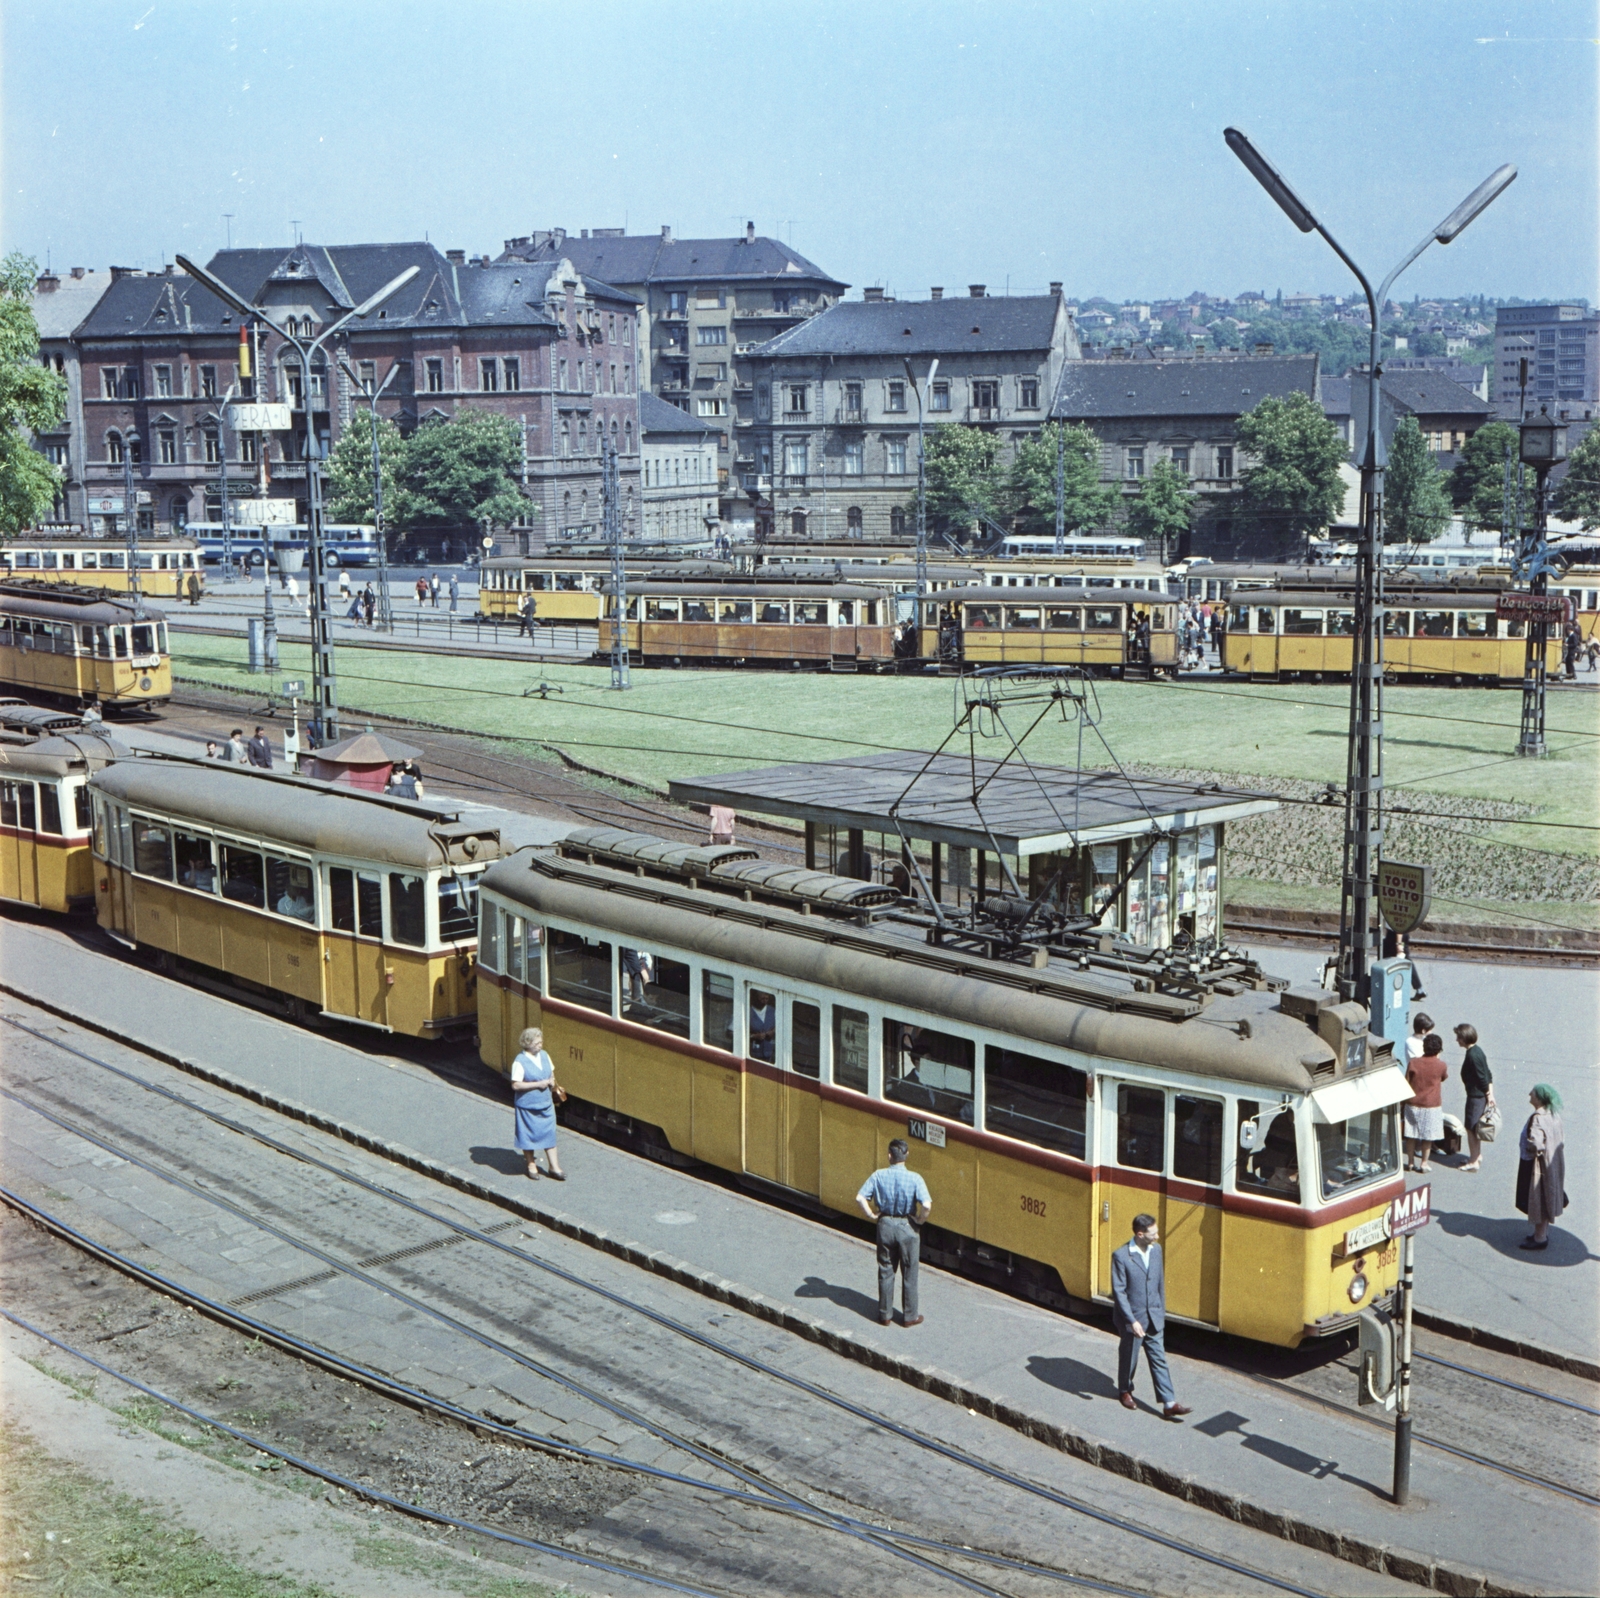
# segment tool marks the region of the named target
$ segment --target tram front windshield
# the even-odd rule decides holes
[[[1386,1107],[1331,1125],[1317,1125],[1316,1130],[1319,1149],[1323,1199],[1331,1198],[1345,1191],[1395,1174],[1399,1169],[1394,1107]]]

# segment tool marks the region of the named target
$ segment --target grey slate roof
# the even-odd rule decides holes
[[[87,317],[112,282],[108,271],[89,271],[81,278],[61,277],[57,288],[49,292],[35,291],[33,298],[35,319],[41,340],[68,338]]]
[[[693,416],[660,398],[648,390],[641,389],[638,396],[641,434],[646,438],[653,434],[694,433],[708,434],[717,430],[713,424]]]
[[[1470,389],[1440,372],[1408,369],[1399,371],[1384,369],[1380,378],[1382,393],[1386,400],[1413,414],[1473,414],[1488,420],[1494,408]],[[1368,380],[1362,379],[1358,385],[1364,389]]]
[[[1351,413],[1352,379],[1324,376],[1321,380],[1321,400],[1324,413],[1330,417],[1348,417]]]
[[[734,278],[781,279],[809,278],[842,291],[846,286],[780,241],[762,236],[747,243],[744,237],[669,240],[657,235],[571,237],[524,245],[510,240],[501,261],[514,257],[531,261],[569,259],[586,278],[592,273],[611,283],[631,285],[668,281],[692,282]]]
[[[1054,295],[1020,297],[954,298],[931,301],[842,301],[758,347],[757,356],[882,355],[945,355],[972,352],[1016,352],[1049,350],[1062,301]]]
[[[1238,416],[1253,409],[1264,398],[1303,393],[1317,399],[1319,391],[1319,361],[1315,354],[1306,355],[1140,361],[1116,360],[1073,361],[1065,363],[1051,410],[1052,419],[1081,420],[1124,417]]]

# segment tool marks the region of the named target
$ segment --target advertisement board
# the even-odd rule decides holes
[[[278,403],[236,403],[230,409],[230,423],[238,431],[276,431],[287,430],[293,425],[290,405]]]
[[[246,526],[261,526],[296,525],[296,501],[289,499],[241,499],[230,506],[237,523]]]
[[[1431,906],[1431,866],[1384,861],[1378,867],[1378,904],[1384,923],[1396,933],[1409,933],[1425,920]]]

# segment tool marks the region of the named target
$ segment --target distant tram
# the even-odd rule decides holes
[[[129,557],[126,545],[107,540],[51,540],[47,542],[10,542],[0,549],[0,567],[17,578],[47,583],[66,583],[118,593],[131,592]],[[189,576],[204,584],[200,545],[190,538],[141,539],[138,554],[139,590],[146,597],[171,599],[186,596]]]
[[[171,698],[172,681],[166,622],[161,611],[96,590],[62,582],[0,582],[0,692],[10,690],[74,707],[98,706],[106,715],[158,708]]]
[[[1122,674],[1135,667],[1174,671],[1178,665],[1177,606],[1163,595],[1087,588],[996,589],[987,586],[951,589],[924,602],[917,648],[923,659],[966,668],[999,665],[1073,665],[1104,674]],[[1140,646],[1140,623],[1149,624],[1148,645]]]
[[[90,777],[127,752],[106,735],[79,731],[30,741],[0,745],[0,899],[62,914],[90,908],[94,905],[94,866],[91,856],[91,804],[87,784]]]

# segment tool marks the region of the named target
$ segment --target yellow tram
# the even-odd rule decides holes
[[[1447,586],[1386,583],[1383,658],[1386,679],[1427,678],[1497,684],[1522,682],[1527,645],[1525,621],[1497,619],[1496,604],[1502,585],[1464,581]],[[1224,671],[1257,679],[1348,677],[1353,657],[1354,597],[1348,585],[1315,586],[1283,586],[1236,594],[1227,607],[1227,625],[1221,653]],[[1561,666],[1560,628],[1552,628],[1546,645],[1548,670],[1554,674]]]
[[[1121,673],[1133,668],[1175,671],[1178,661],[1177,606],[1159,593],[1097,589],[1005,589],[977,586],[948,590],[923,603],[918,650],[923,657],[965,667],[1005,665],[1072,665],[1103,673]],[[1140,622],[1149,622],[1148,650],[1138,642]]]
[[[553,556],[495,556],[482,561],[479,577],[479,613],[486,620],[518,622],[524,597],[528,599],[528,611],[538,625],[595,625],[602,614],[602,588],[610,579],[612,567],[608,559]],[[626,568],[630,582],[647,569],[630,559]]]
[[[103,540],[51,540],[34,543],[10,542],[0,552],[0,566],[11,576],[49,583],[67,583],[119,593],[131,592],[129,557],[126,547]],[[203,553],[195,539],[168,538],[142,541],[137,558],[140,593],[153,598],[188,598],[191,576],[204,589]]]
[[[0,743],[0,899],[61,913],[87,909],[94,904],[94,864],[91,857],[89,777],[127,752],[106,735],[79,731],[28,741]]]
[[[109,714],[157,708],[171,699],[172,681],[166,622],[161,611],[78,585],[20,581],[0,582],[0,690],[14,689],[34,697],[74,706],[96,705]]]
[[[225,764],[143,758],[118,761],[92,777],[96,909],[100,925],[123,942],[152,949],[169,968],[180,962],[277,1002],[298,1019],[327,1017],[412,1036],[434,1036],[475,1022],[476,886],[484,868],[500,854],[499,832],[469,823],[445,806],[390,798],[340,785]]]
[[[694,847],[598,827],[490,869],[481,894],[479,1017],[481,1060],[504,1075],[523,1027],[538,1024],[578,1116],[633,1132],[670,1155],[707,1162],[789,1196],[843,1214],[894,1136],[909,1136],[937,1202],[923,1245],[932,1259],[975,1266],[1062,1308],[1108,1300],[1111,1251],[1129,1236],[1132,1215],[1149,1210],[1162,1225],[1170,1313],[1183,1320],[1286,1346],[1339,1330],[1394,1288],[1395,1251],[1380,1242],[1347,1251],[1347,1233],[1377,1218],[1401,1188],[1396,1105],[1410,1094],[1387,1041],[1368,1036],[1366,1010],[1316,989],[1284,989],[1247,961],[1223,963],[1212,980],[1178,990],[1114,968],[1059,957],[1019,962],[933,941],[890,887],[759,860],[738,846]],[[642,996],[624,975],[649,955]]]

